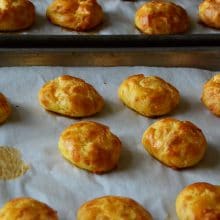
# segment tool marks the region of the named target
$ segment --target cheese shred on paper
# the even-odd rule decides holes
[[[29,168],[29,166],[24,163],[21,158],[21,154],[20,151],[15,148],[11,147],[0,147],[0,180],[7,180],[16,178],[25,174]]]

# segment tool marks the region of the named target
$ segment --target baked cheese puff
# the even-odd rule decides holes
[[[189,30],[190,22],[189,23],[189,18],[186,11],[182,7],[171,2],[160,0],[154,0],[145,3],[136,11],[135,18],[135,24],[138,29],[142,32],[146,34],[156,35],[169,34],[174,34],[183,33]]]
[[[35,8],[33,4],[33,3],[28,0],[0,0],[0,31],[16,31],[26,29],[32,26],[35,20]]]
[[[204,84],[203,89],[201,100],[208,109],[214,114],[219,117],[220,117],[220,73],[213,77]]]
[[[214,185],[207,183],[203,182],[199,182],[190,185],[184,188],[178,195],[176,201],[176,212],[179,220],[219,220],[220,218],[220,186]]]
[[[41,202],[31,198],[23,197],[19,197],[21,198],[16,198],[11,200],[4,205],[0,210],[0,219],[3,220],[58,220],[57,212],[55,211],[47,205]]]
[[[155,76],[145,76],[142,74],[134,75],[129,77],[123,81],[119,87],[118,92],[119,97],[125,105],[143,115],[148,117],[152,117],[164,115],[170,113],[174,109],[175,109],[178,104],[180,99],[180,95],[177,89],[167,82],[160,78]]]
[[[173,168],[177,169],[189,167],[196,165],[203,157],[205,153],[206,149],[206,140],[201,130],[189,121],[182,121],[175,119],[171,118],[167,118],[158,121],[152,124],[144,133],[142,139],[142,143],[146,151],[161,162],[166,165]]]
[[[70,126],[65,129],[60,136],[58,146],[61,153],[65,159],[66,159],[76,166],[94,173],[101,173],[109,171],[116,167],[120,156],[121,150],[121,143],[118,137],[112,133],[107,126],[95,122],[87,121],[81,121]]]
[[[11,112],[11,108],[8,101],[7,100],[5,96],[1,93],[0,94],[0,124],[6,121],[9,116],[10,116]]]
[[[91,29],[97,26],[102,22],[103,18],[103,12],[101,7],[97,2],[96,0],[54,0],[48,8],[46,14],[48,18],[53,24],[78,31],[86,31]]]
[[[116,196],[105,196],[103,197],[97,198],[92,200],[85,203],[78,209],[77,216],[77,220],[93,220],[97,219],[108,220],[152,220],[150,213],[134,200],[129,198]]]
[[[210,27],[211,27],[215,28],[220,29],[220,0],[204,0],[199,6],[199,17],[201,21],[202,22],[206,25]]]
[[[38,97],[40,105],[47,110],[71,117],[84,117],[93,115],[101,111],[104,105],[104,101],[103,99],[94,88],[93,86],[87,83],[83,80],[78,78],[67,75],[63,75],[56,78],[48,82],[40,89]]]

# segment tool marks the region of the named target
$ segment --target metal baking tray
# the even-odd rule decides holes
[[[72,48],[62,48],[56,49],[46,48],[18,49],[0,48],[0,66],[4,67],[7,66],[106,66],[147,66],[170,67],[186,67],[199,68],[211,70],[220,70],[220,47],[181,47],[183,48],[176,47],[168,48],[159,47],[155,48],[113,48],[109,49],[105,48],[86,48],[82,49]]]
[[[219,53],[202,48],[201,50],[191,48],[182,50],[159,49],[151,50],[123,49],[110,51],[97,49],[91,50],[72,50],[16,50],[2,51],[0,59],[2,65],[20,65],[21,67],[0,68],[1,77],[0,84],[3,93],[7,95],[13,106],[13,114],[7,123],[1,128],[0,137],[1,144],[16,147],[22,152],[23,159],[32,168],[23,177],[10,182],[0,182],[0,206],[11,198],[19,196],[28,196],[46,203],[59,212],[60,220],[73,220],[78,208],[85,202],[94,198],[110,194],[131,197],[137,201],[151,212],[155,220],[175,220],[175,198],[183,187],[194,182],[202,181],[209,182],[214,184],[220,182],[219,170],[220,166],[219,159],[220,155],[219,142],[219,120],[208,112],[199,100],[203,83],[215,73],[213,72],[195,69],[170,68],[151,68],[139,66],[131,67],[135,65],[179,66],[183,65],[195,67],[207,65],[207,68],[219,65]],[[108,125],[111,129],[122,141],[122,152],[118,167],[115,171],[108,174],[98,175],[88,173],[73,167],[61,158],[57,148],[57,141],[63,129],[73,123],[79,121],[78,119],[68,118],[48,113],[41,108],[37,100],[37,95],[43,84],[61,74],[69,74],[83,79],[95,86],[105,100],[105,107],[101,113],[85,120],[93,120]],[[178,171],[170,169],[157,162],[145,152],[141,143],[141,137],[145,129],[155,121],[137,114],[124,106],[117,97],[117,89],[122,80],[135,73],[143,73],[147,75],[157,75],[167,80],[180,91],[181,99],[179,107],[172,113],[172,117],[178,118],[182,120],[190,120],[203,130],[208,142],[207,152],[203,161],[194,168]],[[80,65],[89,66],[115,66],[128,65],[129,67],[101,68],[92,68],[76,67]],[[51,65],[60,67],[34,67],[30,65]],[[61,67],[65,65],[70,67]]]
[[[191,46],[204,47],[211,47],[220,46],[220,34],[204,34],[182,35],[151,36],[147,35],[70,35],[66,36],[60,35],[32,35],[30,34],[26,35],[6,34],[2,34],[0,38],[0,48],[28,48],[32,47],[43,48],[69,48],[73,47],[78,48],[94,48],[92,47],[101,48],[110,48],[114,47],[118,48],[123,47],[127,48],[128,47],[133,48],[140,47],[138,48],[146,47],[187,47]]]
[[[12,33],[0,33],[0,48],[12,48],[47,47],[54,48],[67,47],[65,48],[74,47],[82,48],[93,47],[104,47],[108,48],[115,47],[171,47],[176,46],[180,47],[189,46],[220,46],[220,31],[218,30],[206,27],[200,24],[198,20],[198,5],[203,0],[196,0],[192,1],[188,0],[171,0],[174,2],[184,7],[187,11],[190,17],[191,23],[191,29],[186,34],[180,35],[169,35],[153,36],[142,34],[134,27],[134,16],[135,12],[146,0],[127,1],[119,0],[98,0],[103,9],[105,15],[104,20],[102,25],[94,30],[84,33],[71,31],[54,25],[49,22],[45,15],[46,9],[53,0],[30,0],[34,3],[36,10],[36,21],[34,25],[31,29],[20,32]]]

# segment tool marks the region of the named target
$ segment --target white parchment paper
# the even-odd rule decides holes
[[[54,25],[49,22],[45,16],[47,7],[53,0],[32,0],[36,8],[37,16],[35,25],[29,30],[20,33],[22,34],[51,35],[51,34],[58,35],[76,35],[88,34],[92,35],[96,34],[101,35],[114,35],[119,34],[123,35],[130,34],[140,34],[140,32],[135,28],[134,23],[134,16],[136,11],[142,4],[147,2],[142,0],[131,1],[115,0],[98,0],[104,11],[105,17],[103,24],[99,27],[91,32],[83,33],[71,31]],[[202,33],[200,34],[211,33],[220,33],[220,31],[218,30],[206,27],[198,23],[198,6],[202,0],[172,0],[173,2],[178,4],[185,8],[190,16],[191,22],[191,30],[186,34],[195,34]]]
[[[194,182],[205,181],[215,184],[220,184],[220,144],[219,129],[220,119],[212,115],[200,102],[201,89],[205,81],[211,77],[214,73],[204,70],[177,68],[122,67],[106,68],[86,68],[38,67],[18,67],[14,68],[0,68],[0,89],[9,99],[13,106],[13,113],[10,119],[4,124],[0,126],[0,145],[16,146],[22,152],[24,160],[32,167],[23,177],[10,181],[0,181],[0,207],[9,199],[20,196],[29,196],[39,200],[45,202],[58,211],[61,220],[73,220],[78,207],[86,201],[104,195],[118,195],[130,197],[136,200],[151,212],[155,220],[176,220],[175,207],[175,198],[179,191],[185,186]],[[99,175],[92,174],[73,166],[63,159],[58,150],[57,145],[60,133],[69,125],[79,120],[64,117],[44,111],[38,104],[37,94],[41,86],[47,81],[64,73],[84,79],[95,87],[104,97],[106,104],[104,110],[97,115],[87,119],[103,123],[109,126],[112,132],[119,136],[123,144],[122,154],[117,169],[110,173]],[[157,75],[165,79],[179,89],[181,96],[181,102],[178,108],[170,116],[184,120],[190,120],[203,130],[208,142],[208,149],[204,159],[196,167],[180,171],[176,171],[164,166],[146,153],[141,143],[141,137],[146,128],[158,119],[149,119],[138,114],[124,106],[117,97],[117,88],[123,79],[135,73],[143,73],[147,75]]]

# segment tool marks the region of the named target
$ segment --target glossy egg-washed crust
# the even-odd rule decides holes
[[[114,196],[104,196],[87,202],[82,205],[79,209],[77,213],[77,220],[93,220],[97,219],[108,220],[152,220],[152,218],[149,212],[142,207],[142,206],[132,199],[124,197]]]
[[[118,137],[111,133],[108,127],[104,125],[95,122],[87,121],[83,121],[74,124],[66,128],[62,133],[59,140],[58,146],[60,151],[64,158],[65,158],[73,164],[80,168],[96,173],[101,173],[109,171],[116,167],[120,156],[121,148],[121,143]]]
[[[214,114],[219,117],[220,117],[220,74],[217,74],[209,80],[204,84],[203,89],[201,100],[208,109]]]
[[[118,95],[122,102],[126,105],[132,109],[145,116],[154,117],[164,115],[170,113],[178,105],[180,98],[178,90],[173,86],[162,79],[158,77],[154,76],[145,76],[142,74],[134,75],[129,77],[123,81],[119,87],[118,91]]]
[[[220,187],[218,186],[203,182],[198,182],[200,183],[195,183],[188,186],[183,189],[178,195],[176,201],[176,209],[177,215],[179,220],[219,220],[220,218]]]
[[[27,0],[0,0],[0,31],[16,31],[26,29],[33,25],[33,24],[35,20],[35,9],[34,4]]]
[[[67,75],[63,75],[52,80],[46,83],[40,90],[38,95],[41,106],[47,110],[71,117],[83,117],[90,116],[96,113],[101,111],[104,105],[104,101],[103,99],[94,88],[93,86],[87,83],[83,80],[78,78]]]
[[[182,7],[175,4],[171,2],[159,0],[152,0],[154,1],[147,2],[140,7],[136,12],[135,17],[135,24],[137,28],[141,31],[146,34],[158,35],[163,34],[172,34],[183,33],[189,30],[189,19],[186,11]]]
[[[11,108],[5,96],[1,93],[0,94],[0,124],[6,121],[9,116],[10,116],[11,112]]]
[[[54,0],[48,8],[46,14],[49,20],[53,23],[60,26],[78,31],[86,31],[91,29],[95,27],[101,23],[103,19],[103,12],[101,7],[97,2],[96,0]]]
[[[204,0],[199,6],[199,15],[200,21],[204,23],[206,25],[210,27],[211,27],[215,28],[220,29],[220,0]]]
[[[170,118],[166,118],[158,121],[152,124],[144,133],[142,138],[142,142],[146,150],[154,157],[164,164],[170,167],[177,169],[184,168],[196,165],[203,157],[205,153],[207,144],[204,136],[201,130],[189,121],[182,121]]]
[[[0,219],[3,220],[58,220],[57,212],[55,211],[47,205],[34,199],[25,197],[19,197],[21,198],[16,198],[11,200],[4,205],[0,210]]]

